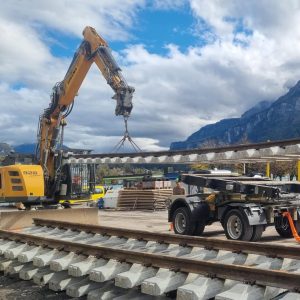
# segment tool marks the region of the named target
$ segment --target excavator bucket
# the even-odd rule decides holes
[[[98,225],[98,208],[74,208],[70,209],[49,209],[37,210],[15,211],[0,211],[0,229],[19,229],[29,227],[33,224],[33,219],[37,218],[42,219],[47,219],[61,221],[66,221],[80,223]]]

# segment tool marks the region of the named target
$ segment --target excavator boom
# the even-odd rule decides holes
[[[40,116],[39,125],[36,156],[38,162],[43,168],[45,179],[45,189],[47,197],[52,197],[59,189],[62,168],[61,164],[62,158],[63,129],[66,124],[65,120],[71,111],[74,103],[74,99],[82,83],[92,64],[95,63],[108,83],[115,93],[112,98],[116,100],[115,115],[121,115],[127,119],[130,115],[132,108],[132,97],[134,92],[134,88],[128,85],[121,73],[121,70],[111,53],[111,51],[106,41],[91,27],[86,27],[83,31],[83,40],[76,52],[65,76],[63,80],[57,83],[53,88],[49,107],[45,109],[43,114]]]

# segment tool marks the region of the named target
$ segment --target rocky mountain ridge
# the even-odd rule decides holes
[[[188,137],[186,141],[173,142],[170,147],[171,150],[175,150],[190,149],[209,146],[217,146],[235,144],[249,142],[261,142],[269,140],[280,140],[300,137],[300,80],[296,85],[289,90],[288,93],[278,98],[275,102],[263,101],[258,104],[246,112],[239,118],[224,119],[214,124],[210,124],[203,127]]]

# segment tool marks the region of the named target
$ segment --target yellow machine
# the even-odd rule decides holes
[[[77,199],[71,200],[60,200],[59,203],[66,207],[70,207],[72,205],[81,204],[85,202],[97,202],[99,199],[104,197],[105,195],[105,191],[104,186],[98,185],[96,185],[95,188],[94,192],[91,194],[89,199]]]
[[[5,202],[9,201],[13,202],[20,201],[24,203],[39,203],[41,200],[45,202],[59,202],[60,199],[73,200],[89,199],[95,188],[95,166],[90,164],[63,164],[63,134],[66,123],[66,117],[71,113],[74,103],[74,99],[84,79],[92,64],[96,63],[102,74],[115,93],[116,94],[112,97],[116,102],[115,114],[123,116],[126,123],[132,109],[132,97],[134,92],[134,88],[128,85],[122,75],[121,70],[112,56],[110,48],[104,39],[98,35],[94,28],[90,27],[86,27],[83,32],[84,39],[77,50],[66,74],[63,80],[54,85],[49,107],[45,109],[39,120],[39,128],[37,138],[36,160],[38,165],[13,165],[0,168],[1,180],[1,197]]]
[[[41,166],[35,165],[15,165],[11,166],[0,167],[0,196],[1,202],[23,202],[40,201],[44,196],[44,180],[43,171]]]
[[[95,186],[95,191],[91,196],[90,200],[96,201],[105,196],[105,191],[104,186],[98,185]]]

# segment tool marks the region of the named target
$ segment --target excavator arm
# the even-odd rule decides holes
[[[50,105],[40,117],[38,135],[36,156],[39,164],[41,165],[44,171],[45,181],[46,196],[51,197],[56,193],[59,187],[61,168],[61,159],[62,151],[56,151],[61,149],[63,142],[63,130],[66,123],[65,119],[71,111],[74,103],[74,99],[84,79],[92,64],[96,63],[102,74],[115,93],[112,98],[116,100],[115,114],[124,116],[126,120],[129,116],[132,109],[132,97],[134,92],[134,88],[128,85],[122,75],[121,70],[112,55],[109,47],[105,40],[91,27],[86,27],[83,32],[84,39],[77,50],[66,74],[63,80],[55,85],[52,92]]]

